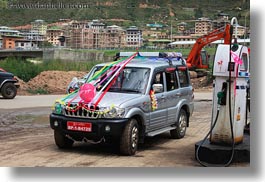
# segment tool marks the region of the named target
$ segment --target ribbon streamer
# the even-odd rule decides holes
[[[67,104],[66,109],[71,112],[75,112],[79,110],[81,108],[89,112],[97,113],[98,114],[102,114],[106,113],[110,110],[112,109],[112,108],[101,111],[97,111],[95,110],[97,106],[102,99],[116,80],[125,67],[132,59],[136,57],[138,53],[134,53],[133,55],[128,58],[121,59],[104,66],[104,67],[99,70],[92,78],[86,81],[86,83],[81,86],[80,89],[73,92],[67,95],[67,96],[60,100],[60,104],[66,105],[65,101],[75,94],[75,95]],[[110,78],[99,91],[97,95],[95,90],[97,86],[101,85],[106,79]],[[80,100],[76,106],[71,107],[71,103],[79,96]],[[90,107],[92,103],[96,103],[94,105],[94,109],[91,109]]]
[[[107,92],[112,85],[116,80],[118,77],[118,76],[120,73],[125,67],[138,53],[138,52],[134,54],[127,60],[126,61],[119,69],[112,77],[109,81],[101,90],[105,90],[104,89],[107,84],[107,87],[105,91],[101,94],[99,98],[95,103],[95,107],[97,106]]]
[[[236,77],[234,83],[235,81],[234,86],[234,97],[236,94],[236,81],[238,77],[238,69],[239,65],[242,65],[243,63],[242,59],[240,59],[240,58],[237,54],[232,51],[230,51],[232,57],[235,63],[236,71]]]

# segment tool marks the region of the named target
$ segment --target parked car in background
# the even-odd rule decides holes
[[[8,72],[1,68],[0,69],[0,92],[3,97],[3,98],[8,99],[12,99],[16,96],[17,92],[17,90],[19,87],[18,81],[14,76],[13,74]]]
[[[87,79],[89,75],[90,74],[86,74],[83,78],[79,79],[76,77],[74,77],[67,87],[67,92],[68,94],[73,92],[74,91],[79,89],[81,85],[83,85]]]

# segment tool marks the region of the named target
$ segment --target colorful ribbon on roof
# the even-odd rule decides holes
[[[65,104],[65,101],[70,98],[72,99],[67,103],[66,109],[69,111],[76,111],[81,107],[86,110],[92,112],[94,112],[97,106],[103,98],[110,88],[115,82],[118,77],[118,76],[124,69],[127,64],[134,58],[138,55],[138,53],[134,53],[133,55],[128,58],[124,58],[111,63],[107,65],[106,65],[97,72],[88,81],[82,85],[78,91],[73,92],[64,98],[60,101],[61,104]],[[74,107],[71,107],[71,104],[78,96],[80,99],[79,103]],[[93,109],[90,109],[90,107],[93,103]],[[70,97],[74,95],[75,94],[76,95],[72,98]],[[96,89],[99,89],[97,94]]]

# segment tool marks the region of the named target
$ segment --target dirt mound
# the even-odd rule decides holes
[[[191,81],[192,85],[195,90],[211,90],[212,88],[212,84],[213,86],[212,82],[209,82],[207,78],[207,76],[202,77],[196,78],[191,79]]]
[[[31,94],[27,91],[28,89],[28,84],[21,79],[15,76],[16,80],[17,79],[20,86],[18,90],[18,95],[29,95]]]
[[[36,93],[43,94],[65,94],[68,85],[74,77],[82,78],[87,72],[73,71],[44,71],[26,83],[19,79],[20,86],[19,93],[19,94],[23,95],[32,94],[38,94]]]
[[[189,71],[190,77],[191,79],[196,78],[197,78],[198,75],[197,74],[195,71]]]

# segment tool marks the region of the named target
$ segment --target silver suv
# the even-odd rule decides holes
[[[56,145],[60,148],[71,148],[74,142],[79,141],[94,143],[99,143],[109,141],[118,141],[121,154],[126,155],[133,155],[137,152],[138,143],[143,143],[145,137],[151,137],[166,132],[170,132],[172,138],[177,139],[183,138],[189,125],[189,119],[193,112],[194,105],[193,100],[194,97],[187,66],[182,57],[172,57],[168,54],[154,53],[139,53],[145,55],[144,57],[140,56],[134,58],[118,75],[116,80],[111,85],[102,99],[96,107],[92,104],[88,105],[80,103],[80,95],[77,91],[55,102],[53,112],[50,116],[50,125],[54,132],[54,137]],[[89,73],[88,80],[101,69],[106,66],[106,63],[95,66]]]

